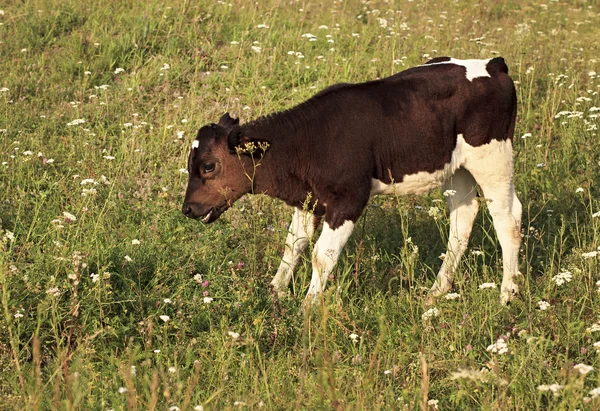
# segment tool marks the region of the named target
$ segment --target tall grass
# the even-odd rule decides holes
[[[600,384],[599,334],[600,149],[598,137],[600,9],[590,1],[507,2],[481,1],[215,1],[112,1],[36,0],[4,3],[0,8],[0,273],[0,409],[225,409],[238,407],[276,409],[598,409],[597,388]],[[519,108],[515,139],[517,192],[525,207],[520,268],[524,275],[520,298],[508,307],[499,306],[499,289],[478,287],[501,279],[501,255],[489,215],[482,209],[455,285],[456,300],[442,298],[426,307],[426,294],[440,265],[448,228],[446,214],[435,219],[427,212],[433,207],[445,210],[439,191],[423,197],[373,198],[346,249],[327,290],[323,308],[314,317],[298,315],[310,276],[309,254],[292,281],[290,298],[277,301],[268,286],[281,257],[291,209],[262,196],[246,197],[210,227],[183,218],[179,210],[186,182],[186,155],[195,130],[230,110],[244,121],[296,104],[328,85],[383,77],[443,54],[461,58],[505,57],[518,88]]]

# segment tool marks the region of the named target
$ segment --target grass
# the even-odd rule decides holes
[[[428,2],[292,1],[114,1],[36,0],[4,3],[0,17],[0,285],[0,409],[259,409],[599,409],[600,401],[592,390],[600,385],[599,335],[599,260],[593,253],[600,247],[600,149],[598,137],[600,11],[596,3],[582,0],[537,2],[453,1]],[[515,141],[517,190],[524,207],[521,297],[508,307],[499,306],[499,289],[479,289],[481,283],[501,281],[501,255],[489,215],[482,211],[455,284],[456,300],[436,300],[437,315],[424,320],[426,293],[438,271],[449,224],[439,191],[423,197],[374,198],[349,242],[325,295],[325,304],[314,317],[298,315],[310,276],[309,254],[294,277],[290,298],[277,302],[267,286],[279,263],[291,211],[279,202],[259,196],[246,197],[210,227],[184,218],[179,211],[186,183],[186,158],[195,130],[230,110],[244,121],[299,103],[320,89],[337,82],[356,82],[385,76],[443,54],[461,58],[505,57],[520,100]],[[501,338],[509,351],[500,355],[487,348]],[[571,272],[571,281],[558,285],[553,277]],[[427,213],[431,206],[444,211],[437,220]],[[584,376],[577,364],[591,365],[595,369]],[[562,386],[555,392],[542,390],[553,383]]]

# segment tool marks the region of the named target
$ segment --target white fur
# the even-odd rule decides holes
[[[379,194],[403,195],[414,194],[421,194],[432,190],[440,186],[461,166],[464,161],[464,146],[468,145],[464,140],[463,135],[459,134],[457,138],[457,143],[451,157],[451,161],[441,169],[430,173],[424,171],[404,176],[402,182],[386,184],[376,179],[372,179],[371,192],[371,196]]]
[[[312,220],[314,218],[312,214],[296,208],[289,229],[286,239],[284,255],[277,272],[271,283],[271,284],[280,297],[284,295],[289,283],[294,270],[298,263],[302,254],[306,248],[314,232],[314,226]]]
[[[473,79],[481,77],[491,77],[489,73],[486,68],[486,66],[491,59],[482,60],[478,59],[471,59],[463,60],[451,58],[449,61],[445,61],[436,63],[431,63],[426,65],[449,64],[455,64],[466,68],[466,77],[469,81],[473,81]]]
[[[309,288],[305,301],[305,305],[311,305],[317,302],[319,297],[323,292],[329,276],[338,260],[342,250],[353,231],[354,225],[352,221],[347,220],[339,227],[335,229],[331,229],[327,222],[324,223],[322,232],[313,250],[313,259],[312,263],[313,267],[311,282]]]
[[[197,149],[199,146],[199,142],[198,140],[194,140],[192,144],[192,149]]]

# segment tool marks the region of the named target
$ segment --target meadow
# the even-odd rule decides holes
[[[0,3],[0,409],[46,410],[379,409],[463,410],[600,409],[600,120],[600,5],[587,0],[442,0],[438,1],[274,0],[243,1],[31,0]],[[311,316],[299,312],[311,276],[310,257],[307,253],[292,281],[289,297],[278,300],[268,287],[280,261],[292,209],[262,195],[245,197],[211,226],[185,218],[180,210],[187,181],[187,155],[197,129],[229,111],[245,121],[298,104],[329,84],[376,79],[446,54],[460,59],[504,56],[517,87],[519,103],[514,145],[517,193],[524,206],[520,296],[507,307],[498,304],[503,261],[490,216],[483,204],[451,294],[426,306],[427,292],[438,272],[448,235],[448,215],[441,191],[418,197],[377,197],[372,200],[347,245],[325,293],[324,302]]]

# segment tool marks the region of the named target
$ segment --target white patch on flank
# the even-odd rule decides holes
[[[449,61],[446,61],[435,63],[426,64],[425,66],[443,64],[453,64],[461,66],[466,69],[466,77],[469,81],[473,81],[473,79],[481,77],[491,77],[489,73],[486,68],[487,64],[492,59],[479,60],[481,59],[473,59],[463,60],[451,58]]]
[[[198,140],[194,140],[192,144],[192,149],[197,149],[199,146],[199,142]]]
[[[451,157],[451,161],[442,168],[431,173],[423,171],[404,176],[402,182],[389,184],[386,184],[381,181],[376,179],[372,179],[371,196],[381,194],[403,195],[416,194],[422,194],[441,186],[456,170],[462,166],[465,160],[465,146],[469,146],[465,141],[462,134],[457,135],[457,143]]]

